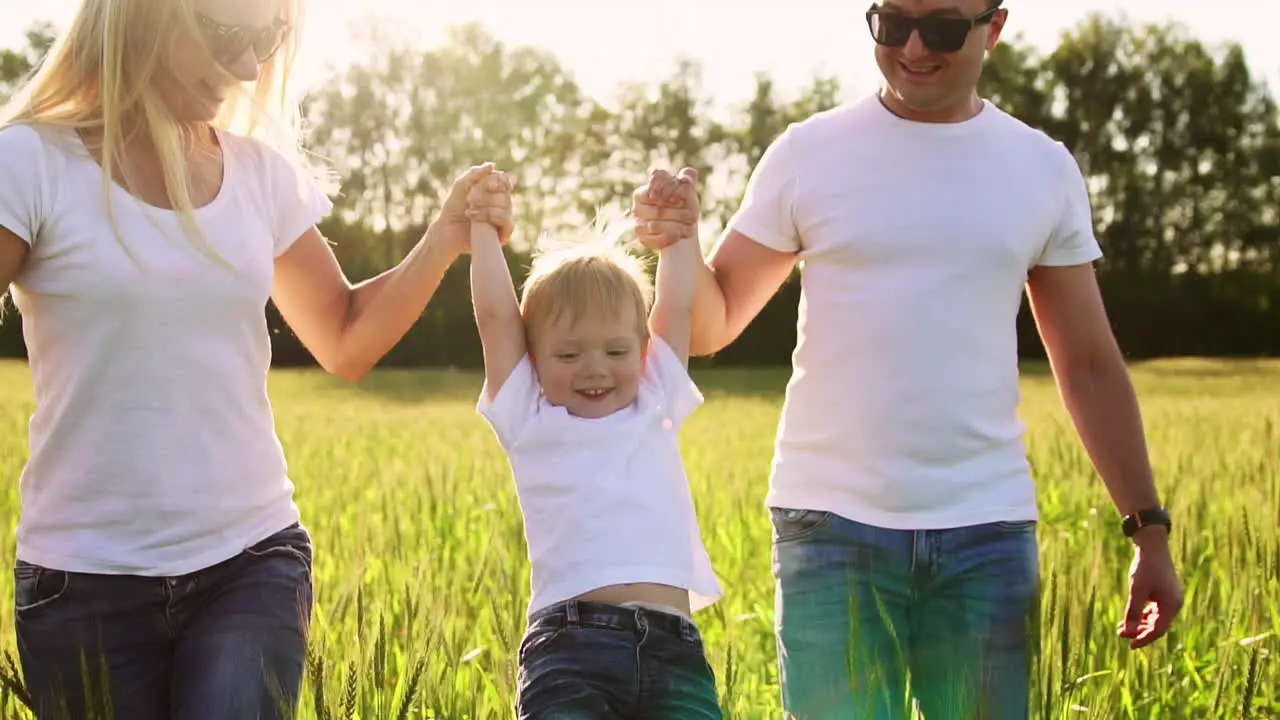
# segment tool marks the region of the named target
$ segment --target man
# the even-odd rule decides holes
[[[1066,148],[981,99],[976,89],[986,54],[995,47],[1008,15],[997,0],[895,0],[873,7],[867,16],[885,86],[880,93],[793,124],[774,141],[753,172],[743,204],[699,277],[693,345],[696,354],[711,354],[735,340],[802,260],[798,345],[780,426],[768,498],[774,524],[778,642],[785,709],[800,720],[906,720],[914,695],[928,720],[1029,718],[1029,683],[1038,613],[1037,505],[1020,422],[1015,320],[1025,286],[1066,407],[1124,522],[1135,545],[1128,610],[1119,634],[1137,649],[1165,634],[1183,601],[1169,550],[1169,523],[1154,486],[1135,394],[1111,331],[1091,263],[1101,256],[1082,172]],[[638,190],[632,208],[642,242],[655,248],[684,235],[697,216]]]

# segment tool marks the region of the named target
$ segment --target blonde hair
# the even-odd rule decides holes
[[[109,218],[115,229],[112,191],[115,169],[132,133],[144,130],[157,151],[170,205],[178,214],[183,229],[212,253],[196,225],[190,193],[185,148],[197,128],[183,126],[170,115],[152,83],[175,43],[189,43],[202,47],[194,0],[82,0],[69,29],[58,37],[36,72],[0,111],[0,129],[18,123],[91,132],[100,139],[100,162]],[[264,140],[297,164],[299,185],[306,181],[301,146],[300,109],[289,83],[297,53],[304,0],[285,0],[284,19],[291,26],[278,52],[264,63],[251,91],[229,98],[211,125],[221,129]],[[126,127],[126,117],[141,121],[135,126]],[[121,173],[132,186],[126,167]]]
[[[628,228],[624,223],[599,219],[582,231],[543,237],[537,246],[523,289],[521,308],[529,344],[533,343],[538,330],[567,315],[572,323],[591,313],[607,317],[620,317],[629,309],[633,310],[638,324],[636,331],[642,342],[648,339],[648,312],[653,300],[653,287],[644,259],[629,252],[623,238]]]

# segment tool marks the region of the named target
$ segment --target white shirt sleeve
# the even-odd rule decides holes
[[[35,129],[24,125],[14,125],[0,129],[0,225],[30,245],[36,243],[47,209],[48,168],[45,163],[41,137]]]
[[[795,219],[795,203],[799,193],[797,187],[798,180],[793,155],[793,134],[790,128],[771,143],[751,172],[742,203],[728,223],[728,227],[775,251],[793,253],[800,252],[802,241]]]
[[[1099,259],[1102,254],[1094,229],[1091,204],[1085,180],[1078,164],[1064,146],[1059,145],[1063,162],[1065,193],[1062,213],[1036,264],[1046,266],[1065,266],[1083,264]]]
[[[536,411],[541,392],[535,369],[529,355],[525,354],[498,391],[497,396],[490,400],[487,383],[482,387],[476,409],[487,420],[504,449],[510,450],[518,441],[522,432]]]
[[[332,211],[333,205],[318,183],[301,168],[297,167],[279,151],[264,144],[268,175],[273,201],[271,207],[275,258],[284,254],[301,235],[319,222]]]
[[[673,428],[679,429],[691,414],[701,405],[704,399],[700,391],[689,375],[686,368],[669,345],[660,336],[652,335],[650,341],[649,351],[645,359],[644,375],[642,382],[654,390],[664,406],[666,416],[672,423]]]

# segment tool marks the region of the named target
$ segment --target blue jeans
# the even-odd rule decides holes
[[[519,667],[516,712],[519,720],[718,720],[722,718],[713,670],[706,660],[701,636],[693,622],[679,616],[646,609],[632,609],[591,602],[571,601],[543,609],[532,616],[518,652]]]
[[[1032,662],[1038,640],[1039,562],[1034,521],[1002,522],[940,530],[914,531],[870,527],[827,512],[772,508],[774,531],[774,570],[777,583],[777,639],[785,710],[796,720],[908,720],[914,697],[927,720],[1027,720]]]
[[[311,575],[312,547],[308,531],[296,523],[224,562],[181,577],[166,578],[72,573],[18,562],[15,572],[16,628],[19,654],[26,685],[40,720],[270,720],[293,717],[299,694],[306,653],[305,641],[313,601]]]

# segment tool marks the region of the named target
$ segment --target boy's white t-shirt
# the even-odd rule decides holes
[[[909,122],[891,114],[874,94],[792,125],[771,145],[753,171],[742,205],[729,227],[773,250],[799,254],[802,284],[796,349],[777,439],[768,506],[830,511],[859,522],[895,529],[930,529],[1039,517],[1018,411],[1020,392],[1015,322],[1029,271],[1036,266],[1084,265],[1101,257],[1083,175],[1071,154],[1060,144],[987,102],[975,118],[955,124]]]
[[[687,418],[704,400],[674,352],[660,337],[652,336],[637,399],[631,406],[598,420],[578,417],[544,399],[531,358],[524,356],[491,402],[483,388],[476,408],[487,419],[509,458],[521,506],[532,572],[529,613],[604,586],[629,583],[659,583],[689,590],[691,609],[696,612],[719,599],[723,592],[703,542],[681,455],[678,432]]]
[[[274,281],[274,260],[332,207],[321,191],[301,184],[286,159],[257,140],[219,132],[225,160],[224,180],[216,199],[195,213],[206,240],[235,270],[219,265],[183,234],[176,213],[143,205],[118,186],[111,187],[119,240],[109,224],[101,170],[74,131],[17,124],[0,130],[0,224],[30,245],[29,257],[11,289],[21,316],[37,402],[30,424],[30,456],[20,480],[22,510],[17,529],[17,556],[31,563],[72,572],[176,576],[214,565],[300,518],[265,386],[271,353],[265,310]]]

